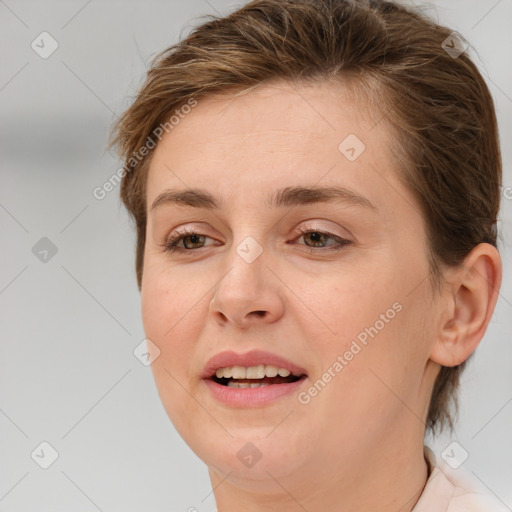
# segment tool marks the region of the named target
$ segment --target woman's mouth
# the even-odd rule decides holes
[[[283,384],[298,381],[302,375],[293,375],[288,369],[282,368],[272,365],[260,365],[247,367],[237,366],[218,368],[212,378],[217,383],[232,388],[238,388],[238,389],[262,387],[277,384]]]
[[[222,367],[217,369],[214,375],[205,380],[215,398],[225,404],[240,407],[260,406],[291,393],[307,378],[306,374],[292,374],[290,370],[272,365],[259,365],[247,367],[240,366]]]

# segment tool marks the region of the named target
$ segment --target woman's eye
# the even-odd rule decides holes
[[[300,237],[295,240],[304,239],[304,243],[299,243],[299,245],[304,245],[309,252],[319,252],[322,250],[340,250],[346,245],[350,244],[351,242],[336,235],[323,231],[322,230],[303,230],[299,232]],[[164,247],[167,252],[182,252],[193,251],[196,249],[201,249],[205,247],[205,240],[211,237],[195,232],[191,231],[187,232],[177,233],[165,242]]]
[[[306,243],[300,245],[305,245],[312,253],[316,248],[320,249],[327,248],[327,250],[337,250],[341,249],[346,245],[351,243],[350,241],[328,232],[316,230],[309,230],[307,231],[302,231],[299,240],[302,238]],[[327,244],[330,239],[334,243]]]
[[[201,244],[204,244],[205,239],[210,237],[193,232],[178,234],[171,238],[166,241],[165,247],[166,251],[170,252],[174,252],[187,251],[202,248]],[[183,243],[181,247],[177,244]]]

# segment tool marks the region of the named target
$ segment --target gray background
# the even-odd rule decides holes
[[[91,193],[120,167],[115,157],[104,151],[107,128],[128,105],[143,77],[150,58],[188,33],[196,16],[217,12],[225,15],[240,4],[221,0],[123,2],[77,1],[26,1],[0,0],[0,37],[2,48],[0,83],[0,140],[2,157],[0,199],[2,238],[0,292],[2,342],[0,346],[0,511],[184,511],[191,507],[207,512],[214,504],[206,468],[181,440],[163,410],[149,370],[134,357],[133,350],[144,338],[134,271],[134,235],[126,213],[121,209],[117,188],[100,202]],[[512,447],[510,431],[512,420],[512,349],[510,344],[512,321],[512,189],[507,189],[501,215],[504,276],[499,303],[485,339],[463,378],[460,422],[454,435],[447,435],[430,443],[438,457],[450,442],[457,441],[470,455],[460,469],[512,508]],[[496,102],[503,145],[504,186],[512,187],[511,154],[512,68],[510,60],[512,0],[445,0],[428,4],[429,10],[441,21],[461,33],[477,49],[476,61],[484,73]],[[31,47],[31,43],[42,31],[48,31],[60,46],[48,59],[42,59]],[[56,449],[60,457],[47,469],[40,468],[30,455],[45,440]],[[58,252],[43,263],[31,250],[42,237],[49,237]]]

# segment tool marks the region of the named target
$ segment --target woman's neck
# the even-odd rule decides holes
[[[218,512],[230,512],[237,510],[248,512],[283,512],[290,511],[357,512],[364,510],[379,510],[379,512],[411,512],[422,494],[429,475],[429,469],[423,453],[423,443],[413,449],[409,446],[398,446],[394,449],[380,447],[370,456],[353,463],[328,462],[295,472],[287,476],[279,476],[277,471],[267,471],[269,481],[234,480],[232,474],[221,475],[216,471],[210,468],[210,475],[217,505]]]

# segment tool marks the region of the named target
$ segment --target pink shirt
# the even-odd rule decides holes
[[[511,510],[490,496],[482,494],[471,489],[470,484],[464,480],[463,474],[459,475],[456,470],[442,470],[436,463],[435,457],[432,451],[427,447],[425,447],[425,455],[431,467],[433,468],[425,486],[424,490],[412,512],[496,512],[509,511]]]

